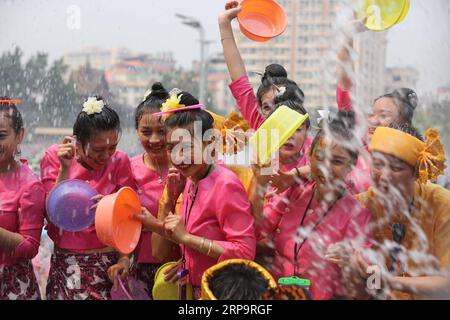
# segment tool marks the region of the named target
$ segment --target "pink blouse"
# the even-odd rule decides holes
[[[23,160],[21,166],[13,172],[0,176],[0,227],[14,233],[19,233],[24,239],[16,248],[15,252],[11,253],[7,253],[0,249],[0,266],[10,266],[22,260],[30,260],[37,255],[40,243],[40,239],[44,220],[45,193],[42,184],[37,177]]]
[[[166,181],[168,170],[163,170],[161,180],[159,175],[156,171],[152,170],[145,165],[144,162],[143,153],[131,159],[131,167],[133,175],[137,188],[137,190],[142,206],[148,209],[150,213],[157,217],[158,211],[158,205],[159,201],[162,196]],[[149,231],[142,231],[140,240],[135,250],[135,255],[136,253],[138,263],[160,263],[160,261],[152,256],[151,235],[153,234]]]
[[[308,205],[312,197],[315,183],[311,182],[304,185],[288,189],[284,194],[284,198],[275,203],[269,208],[265,208],[263,224],[257,228],[257,234],[259,238],[263,238],[273,233],[276,253],[270,273],[277,279],[292,276],[294,272],[294,252],[296,240],[298,247],[307,236],[307,240],[298,251],[297,257],[298,265],[298,276],[311,280],[311,293],[313,299],[330,299],[334,296],[342,295],[342,281],[339,267],[333,263],[326,261],[324,257],[329,245],[339,242],[345,241],[349,243],[355,248],[367,248],[370,244],[367,228],[371,215],[367,209],[363,209],[352,195],[343,196],[331,209],[319,224],[320,216],[316,211],[317,204],[313,201],[307,210]],[[303,226],[299,228],[306,210],[307,211]],[[314,232],[310,232],[316,224],[317,226]]]
[[[370,156],[367,145],[365,145],[359,149],[359,155],[356,166],[350,174],[347,180],[347,185],[350,192],[355,195],[363,192],[367,191],[372,184],[371,177],[371,161]],[[352,111],[353,109],[351,101],[350,92],[341,88],[342,87],[336,86],[336,100],[339,111]]]
[[[338,85],[337,87],[336,85],[336,98],[337,106],[339,111],[352,111],[353,109],[351,101],[350,92],[347,90],[345,90]]]
[[[356,195],[363,192],[367,191],[371,187],[372,183],[371,176],[371,160],[367,145],[360,147],[359,156],[357,160],[356,167],[352,170],[347,178],[347,187],[351,194]]]
[[[234,97],[236,101],[238,107],[240,111],[243,116],[249,123],[251,128],[255,130],[258,129],[265,119],[259,111],[259,105],[256,97],[247,75],[244,75],[232,82],[229,86],[230,90]]]
[[[213,171],[204,179],[198,182],[198,192],[193,203],[192,200],[195,192],[192,182],[189,178],[184,189],[180,213],[186,224],[186,230],[191,234],[213,240],[225,249],[223,253],[218,259],[209,257],[195,250],[185,247],[186,268],[189,272],[189,284],[200,286],[203,272],[217,263],[228,259],[239,258],[253,260],[255,256],[256,244],[254,229],[254,222],[247,194],[242,184],[235,174],[222,166],[216,165]],[[192,210],[188,212],[192,204]],[[209,245],[207,240],[205,246]]]
[[[99,194],[108,195],[118,191],[121,187],[128,186],[135,189],[134,181],[131,172],[130,160],[124,152],[117,150],[108,161],[105,166],[98,170],[87,170],[73,158],[69,171],[69,179],[78,179],[87,181]],[[49,222],[47,225],[48,235],[54,242],[57,247],[75,252],[83,252],[87,250],[105,248],[106,246],[98,239],[94,225],[84,230],[77,232],[72,232],[61,230],[56,226]],[[55,184],[59,172],[60,164],[58,157],[57,158],[58,145],[54,144],[46,152],[40,164],[41,170],[41,179],[47,194],[51,191]]]

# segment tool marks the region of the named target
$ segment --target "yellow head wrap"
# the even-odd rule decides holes
[[[425,143],[409,134],[403,132],[392,128],[382,127],[378,127],[374,133],[369,146],[369,152],[377,151],[397,157],[416,169],[419,175],[418,179],[420,183],[425,183],[429,180],[436,180],[439,175],[443,174],[445,167],[445,151],[440,139],[439,130],[431,128],[426,131],[425,136]]]
[[[258,264],[252,261],[243,259],[230,259],[232,260],[227,260],[213,266],[204,272],[201,282],[201,296],[202,300],[218,300],[214,295],[210,289],[209,284],[210,280],[219,272],[225,267],[230,265],[237,264],[244,264],[253,269],[259,272],[268,283],[268,289],[273,289],[277,287],[275,280],[272,276],[268,271]]]

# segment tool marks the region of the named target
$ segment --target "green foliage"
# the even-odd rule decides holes
[[[23,53],[20,49],[16,47],[13,52],[5,52],[0,57],[0,95],[5,95],[11,98],[23,100],[20,106],[27,128],[35,126],[71,126],[75,117],[77,108],[76,104],[80,102],[80,98],[75,92],[73,82],[68,82],[64,80],[67,72],[67,67],[63,64],[62,59],[53,62],[50,67],[48,63],[48,55],[43,53],[38,53],[23,63]]]
[[[194,97],[199,98],[199,74],[194,71],[185,71],[180,68],[173,73],[166,73],[160,81],[165,87],[169,91],[174,88],[191,93]],[[207,91],[207,104],[206,108],[211,111],[219,114],[224,112],[218,112],[214,107],[214,103],[212,95]]]

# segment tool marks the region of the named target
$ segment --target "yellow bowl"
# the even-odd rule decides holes
[[[250,139],[250,145],[256,153],[258,158],[258,163],[261,165],[268,163],[273,153],[281,147],[292,135],[308,118],[308,114],[303,115],[286,106],[281,106],[267,119],[265,121]]]
[[[402,14],[396,23],[396,24],[400,24],[405,18],[409,12],[410,6],[410,0],[406,0],[405,2],[405,6],[403,10]]]
[[[178,281],[174,283],[169,283],[165,281],[165,276],[164,272],[170,268],[178,262],[168,262],[160,267],[157,271],[155,275],[154,281],[154,285],[152,291],[153,300],[178,300]],[[193,300],[193,288],[189,283],[186,287],[187,300]]]
[[[401,21],[404,17],[402,18],[403,13],[406,17],[407,11],[405,14],[404,12],[406,5],[407,7],[406,0],[358,0],[356,3],[356,7],[355,9],[359,18],[367,17],[366,26],[369,30],[376,31],[382,31],[388,29]]]

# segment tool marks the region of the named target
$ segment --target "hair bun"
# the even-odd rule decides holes
[[[184,91],[182,91],[178,96],[182,95],[181,96],[180,104],[187,106],[190,106],[197,105],[200,103],[197,98],[194,97],[191,93]]]
[[[417,108],[418,104],[418,97],[416,93],[412,90],[411,91],[408,95],[408,99],[409,103],[414,110]]]
[[[286,69],[282,66],[278,64],[271,64],[266,67],[264,74],[262,78],[262,81],[264,81],[271,78],[287,78],[287,73]]]
[[[410,107],[414,110],[415,110],[418,105],[418,97],[415,91],[411,89],[407,88],[402,88],[394,91],[393,94],[398,96],[403,100],[407,102]]]
[[[152,85],[151,90],[151,92],[145,98],[154,97],[161,99],[165,99],[167,98],[169,94],[167,90],[164,87],[161,82],[156,82]]]

